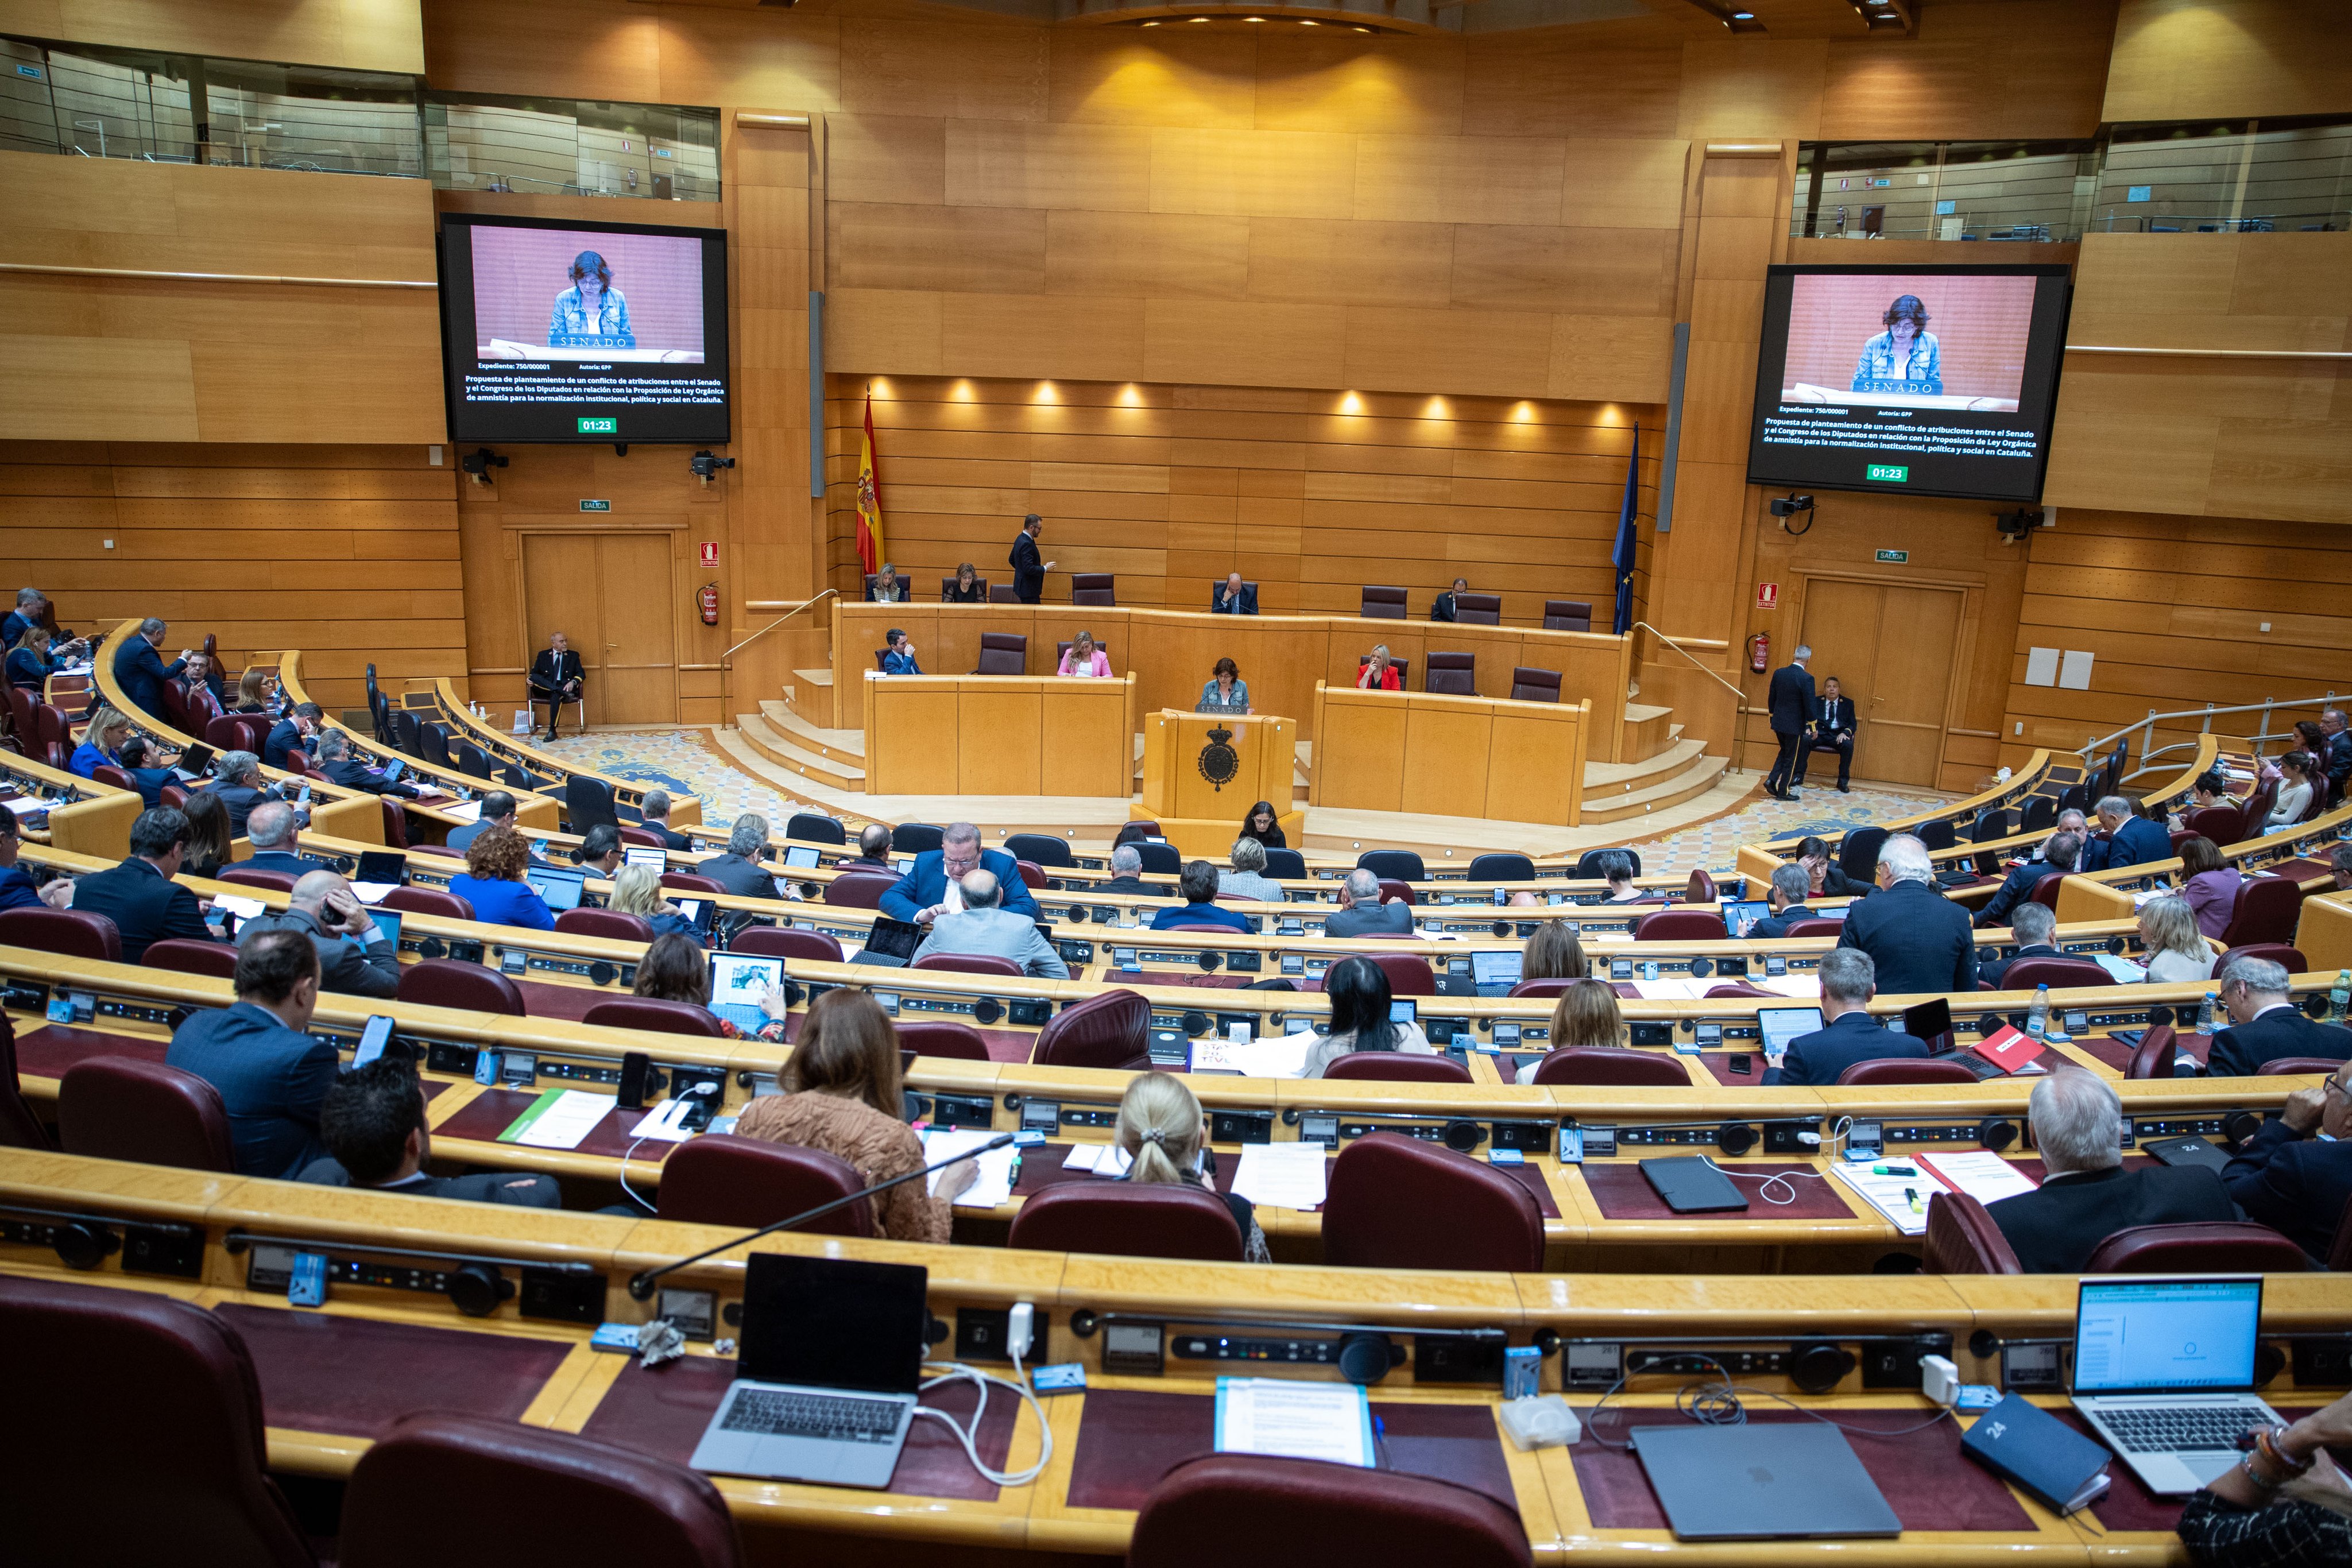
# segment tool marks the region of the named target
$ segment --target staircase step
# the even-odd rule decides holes
[[[1686,766],[1642,788],[1618,794],[1587,795],[1583,810],[1583,823],[1590,825],[1633,821],[1706,794],[1721,781],[1729,765],[1727,758],[1698,754]]]
[[[803,749],[832,760],[861,768],[865,760],[863,731],[836,729],[819,726],[785,703],[770,700],[761,702],[761,714],[780,735]]]
[[[828,667],[796,669],[793,672],[795,681],[813,687],[830,688],[834,684],[833,671]]]
[[[740,739],[767,761],[789,772],[834,789],[861,791],[865,789],[865,770],[861,762],[843,761],[810,749],[772,726],[761,714],[740,714],[736,720]]]
[[[1675,726],[1670,723],[1671,707],[1629,702],[1624,709],[1622,754],[1627,762],[1637,762],[1650,758],[1671,747]]]
[[[1699,739],[1677,740],[1653,755],[1637,761],[1622,763],[1587,762],[1584,774],[1584,792],[1588,802],[1625,794],[1649,787],[1690,766],[1705,751],[1705,743]]]

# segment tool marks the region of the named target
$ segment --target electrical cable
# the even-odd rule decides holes
[[[618,1179],[625,1195],[634,1201],[649,1215],[658,1215],[657,1204],[648,1200],[630,1186],[627,1177],[627,1167],[636,1150],[650,1134],[643,1134],[631,1143],[621,1163]]]
[[[928,1416],[946,1426],[959,1441],[978,1473],[998,1487],[1016,1487],[1033,1483],[1050,1462],[1054,1452],[1053,1432],[1040,1404],[1030,1390],[1018,1352],[1012,1356],[1016,1379],[1005,1380],[960,1363],[926,1363],[932,1366],[945,1366],[948,1370],[919,1385],[922,1393],[952,1382],[968,1379],[977,1385],[979,1396],[968,1430],[943,1410],[919,1405],[914,1415]],[[1041,1454],[1033,1465],[1021,1472],[999,1472],[990,1468],[978,1454],[976,1437],[986,1409],[989,1384],[1010,1388],[1033,1409],[1037,1418],[1041,1440]]]
[[[1821,1173],[1799,1171],[1780,1173],[1753,1173],[1725,1169],[1708,1156],[1702,1156],[1714,1168],[1728,1178],[1758,1180],[1763,1184],[1759,1190],[1759,1196],[1769,1203],[1784,1207],[1795,1204],[1799,1197],[1790,1176],[1801,1176],[1808,1179],[1827,1180]],[[1784,1187],[1789,1195],[1785,1197],[1773,1197],[1770,1189],[1776,1185]]]
[[[1853,1437],[1885,1438],[1898,1437],[1926,1430],[1956,1413],[1952,1407],[1942,1408],[1929,1420],[1901,1428],[1883,1429],[1853,1426],[1830,1418],[1779,1393],[1735,1384],[1727,1369],[1715,1357],[1692,1353],[1683,1359],[1710,1365],[1721,1378],[1721,1383],[1688,1382],[1676,1391],[1674,1408],[1677,1414],[1697,1424],[1715,1426],[1746,1425],[1748,1412],[1738,1396],[1743,1394],[1778,1401],[1807,1417],[1832,1427]],[[1596,1437],[1601,1410],[1635,1374],[1629,1372],[1621,1376],[1584,1416],[1584,1432]],[[1630,1438],[1621,1445],[1628,1453],[1634,1450]]]

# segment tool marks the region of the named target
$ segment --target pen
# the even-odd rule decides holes
[[[1906,1200],[1913,1213],[1920,1212],[1923,1207],[1920,1201],[1916,1189],[1907,1187],[1904,1190]]]

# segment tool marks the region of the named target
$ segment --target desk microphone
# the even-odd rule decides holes
[[[666,1275],[776,1232],[789,1229],[829,1214],[862,1199],[1013,1144],[1019,1134],[1007,1131],[986,1143],[928,1166],[876,1184],[716,1246],[704,1251],[634,1275],[627,1285],[630,1295],[638,1301],[652,1299],[657,1281]]]

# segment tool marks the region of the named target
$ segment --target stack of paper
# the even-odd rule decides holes
[[[1286,1143],[1246,1145],[1243,1151],[1231,1189],[1255,1205],[1304,1210],[1319,1207],[1326,1198],[1326,1152],[1320,1144]]]
[[[1062,1165],[1065,1170],[1082,1171],[1110,1177],[1124,1176],[1133,1163],[1132,1156],[1122,1148],[1113,1145],[1081,1144],[1071,1146]]]
[[[1750,976],[1747,983],[1775,993],[1794,998],[1818,998],[1822,992],[1818,975],[1807,974],[1768,978]]]
[[[1215,1451],[1315,1459],[1372,1469],[1374,1453],[1367,1393],[1360,1385],[1300,1382],[1279,1379],[1220,1377],[1217,1384],[1214,1434]]]
[[[1918,1156],[1912,1162],[1931,1171],[1946,1187],[1962,1192],[1984,1204],[2035,1190],[2037,1184],[2024,1172],[1995,1152],[1979,1150],[1961,1152],[1947,1151]]]
[[[953,1200],[956,1207],[991,1208],[1010,1201],[1017,1148],[1010,1145],[981,1155],[973,1163],[978,1166],[973,1184]],[[991,1141],[996,1135],[989,1129],[934,1129],[925,1134],[925,1164],[933,1164]],[[929,1190],[936,1196],[947,1171],[939,1171],[929,1178]]]
[[[2146,981],[2147,972],[2144,967],[2120,956],[2100,953],[2093,956],[2095,962],[2107,970],[2118,984],[2138,984]]]
[[[1912,1236],[1925,1234],[1928,1202],[1934,1194],[1947,1190],[1929,1169],[1911,1161],[1895,1158],[1885,1163],[1909,1165],[1917,1174],[1907,1176],[1875,1176],[1868,1166],[1832,1164],[1830,1172],[1894,1225],[1902,1235]]]
[[[480,803],[478,800],[454,803],[438,809],[445,815],[465,821],[470,822],[478,819]]]
[[[1304,1073],[1307,1055],[1318,1038],[1310,1031],[1244,1042],[1207,1036],[1192,1043],[1192,1068],[1195,1071],[1229,1071],[1253,1077],[1298,1078]]]
[[[617,1103],[613,1096],[581,1091],[546,1090],[497,1140],[529,1146],[568,1150],[575,1149]]]

